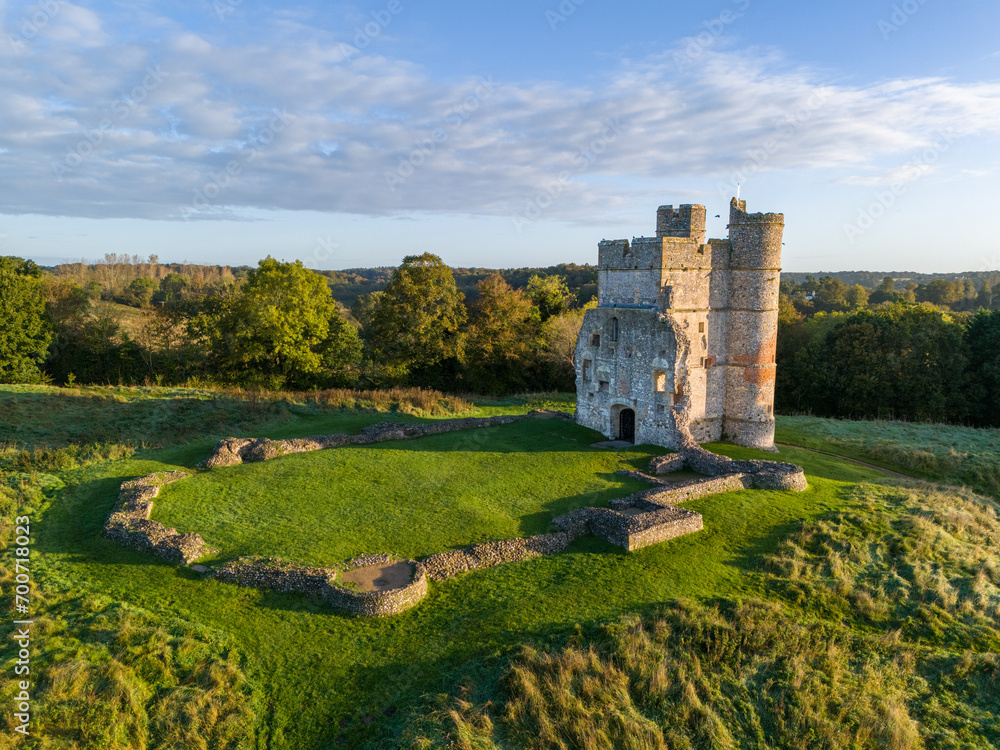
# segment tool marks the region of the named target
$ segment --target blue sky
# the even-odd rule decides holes
[[[99,258],[106,252],[159,256],[161,260],[251,265],[267,254],[323,269],[396,264],[407,254],[433,251],[455,266],[505,267],[595,261],[599,239],[649,235],[658,204],[702,203],[722,218],[738,181],[750,209],[785,213],[784,267],[794,271],[859,270],[963,271],[1000,269],[1000,246],[992,225],[1000,171],[1000,5],[976,0],[812,3],[777,0],[722,0],[702,3],[511,0],[484,4],[391,0],[344,4],[265,4],[249,0],[200,0],[167,4],[0,0],[0,253],[47,259]],[[724,219],[710,219],[710,235],[725,236]]]

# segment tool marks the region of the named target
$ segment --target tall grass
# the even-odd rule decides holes
[[[1000,650],[1000,561],[995,553],[1000,543],[1000,511],[996,505],[966,490],[942,490],[930,485],[892,487],[859,485],[849,495],[861,506],[855,511],[835,514],[822,522],[807,524],[783,541],[767,563],[777,578],[775,586],[799,603],[806,602],[832,616],[855,618],[870,626],[899,631],[907,638],[958,648]]]
[[[925,479],[961,484],[1000,498],[1000,430],[890,421],[850,421],[798,416],[780,416],[777,420],[777,441],[809,448],[838,452],[849,456],[867,459]]]
[[[443,702],[418,723],[411,735],[412,748],[484,748],[528,747],[543,750],[664,750],[668,748],[869,748],[911,750],[925,747],[926,723],[931,718],[954,738],[977,739],[978,731],[950,718],[950,710],[927,710],[922,703],[930,688],[908,644],[857,636],[829,622],[803,622],[781,606],[757,601],[715,608],[684,601],[668,608],[655,617],[626,620],[603,628],[593,636],[551,652],[529,647],[519,653],[494,689],[493,701],[458,697]],[[964,676],[991,678],[997,667],[995,656],[971,657]],[[995,702],[985,693],[961,698],[974,713]]]
[[[860,485],[851,490],[860,509],[801,526],[767,561],[774,601],[722,602],[712,606],[682,600],[651,616],[629,618],[576,636],[554,649],[526,645],[494,682],[470,684],[458,695],[440,698],[410,729],[411,748],[496,749],[518,747],[560,750],[699,748],[853,748],[996,747],[1000,741],[1000,656],[1000,566],[994,553],[1000,540],[1000,515],[995,504],[970,492],[943,490],[931,486],[891,487]]]
[[[244,390],[235,388],[201,389],[118,387],[61,388],[40,386],[0,386],[0,460],[6,466],[34,464],[41,468],[72,468],[71,462],[90,461],[103,452],[107,460],[127,456],[127,452],[115,453],[115,444],[122,451],[179,444],[195,438],[244,432],[288,419],[292,415],[318,415],[344,409],[390,411],[419,416],[434,416],[467,413],[474,408],[470,401],[419,388],[378,391],[333,390],[297,393]],[[76,448],[58,458],[51,452],[71,447]]]
[[[155,748],[221,750],[251,747],[261,708],[258,693],[242,671],[242,657],[222,634],[178,620],[165,621],[142,609],[79,592],[52,590],[40,585],[36,562],[30,557],[28,568],[32,571],[31,610],[31,681],[32,708],[31,739],[15,733],[12,711],[4,711],[0,724],[0,749],[47,747],[86,750],[142,750]],[[12,526],[17,515],[33,516],[45,494],[60,489],[63,483],[52,475],[0,472],[0,559],[11,561]],[[15,577],[13,564],[0,567],[0,611],[12,612]],[[0,681],[0,703],[12,707],[18,688],[14,678]],[[17,651],[5,649],[0,660],[0,674],[13,678]],[[6,645],[13,627],[10,617],[0,623],[0,636]]]

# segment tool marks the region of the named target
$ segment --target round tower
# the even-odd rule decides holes
[[[784,223],[783,214],[747,214],[744,201],[733,199],[730,209],[729,235],[731,244],[729,299],[723,437],[733,443],[774,451],[774,418],[773,413],[781,248]]]

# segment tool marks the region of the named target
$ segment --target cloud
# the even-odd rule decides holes
[[[751,171],[851,167],[857,174],[843,181],[869,186],[914,176],[897,171],[875,174],[874,165],[927,148],[943,130],[957,137],[1000,131],[1000,83],[957,84],[942,78],[902,79],[855,86],[832,82],[828,74],[790,66],[771,51],[704,51],[695,64],[678,73],[669,53],[622,64],[602,81],[584,87],[536,81],[495,81],[485,74],[442,82],[415,64],[345,47],[297,26],[295,42],[226,46],[164,22],[145,46],[108,39],[96,14],[64,3],[49,27],[44,44],[0,48],[0,82],[6,101],[0,113],[0,164],[13,179],[0,183],[0,212],[77,216],[205,219],[238,216],[241,209],[290,209],[382,215],[416,211],[514,215],[555,190],[559,195],[548,216],[582,221],[624,204],[628,179],[711,177],[725,184]]]

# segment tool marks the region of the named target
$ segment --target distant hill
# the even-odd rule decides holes
[[[984,281],[998,276],[998,271],[972,271],[957,273],[921,273],[906,271],[886,271],[882,272],[868,271],[781,272],[781,279],[804,283],[809,275],[818,280],[827,276],[839,279],[849,286],[859,284],[869,290],[876,289],[885,277],[892,277],[898,289],[910,283],[925,284],[935,280],[960,281],[974,280],[978,290]]]

